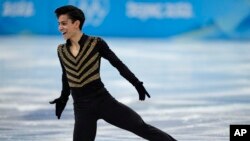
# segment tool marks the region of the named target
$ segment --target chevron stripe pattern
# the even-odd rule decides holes
[[[59,56],[62,61],[63,64],[66,71],[67,76],[70,88],[71,87],[82,87],[87,84],[95,80],[100,79],[100,56],[96,46],[98,39],[95,37],[88,37],[88,38],[83,46],[81,47],[79,52],[77,56],[73,56],[70,51],[69,47],[66,46],[66,44],[60,45],[58,48],[58,52]]]

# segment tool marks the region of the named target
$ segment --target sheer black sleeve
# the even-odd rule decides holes
[[[138,79],[129,69],[116,55],[109,47],[105,41],[100,38],[98,38],[98,42],[97,46],[99,47],[99,51],[102,57],[108,60],[111,64],[113,66],[118,70],[121,75],[122,76],[126,79],[133,85],[135,86],[136,84],[140,82]]]

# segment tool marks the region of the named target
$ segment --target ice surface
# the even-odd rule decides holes
[[[143,118],[147,122],[165,131],[180,141],[229,141],[229,124],[250,124],[250,42],[230,41],[208,41],[164,39],[134,39],[112,38],[104,38],[110,46],[110,47],[143,83],[152,97],[143,102],[139,102],[136,90],[123,78],[119,74],[106,60],[102,61],[101,75],[102,79],[110,93],[117,99],[137,111]],[[56,53],[57,45],[64,42],[61,37],[49,36],[34,36],[30,37],[14,36],[2,36],[0,39],[0,112],[0,141],[68,141],[72,140],[72,135],[74,122],[72,102],[71,98],[62,116],[62,120],[57,120],[54,114],[54,107],[47,102],[59,96],[61,85],[61,70]],[[131,133],[108,124],[102,120],[99,120],[96,141],[131,141],[144,140]]]

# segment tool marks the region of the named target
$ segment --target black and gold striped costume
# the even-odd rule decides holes
[[[93,38],[89,37],[84,45],[81,49],[79,53],[76,57],[73,57],[70,53],[66,45],[63,46],[58,48],[58,52],[63,63],[65,67],[68,80],[70,88],[71,87],[82,87],[87,84],[95,80],[100,79],[100,75],[99,71],[100,65],[100,57],[99,53],[95,47],[97,43],[97,38]]]
[[[58,50],[58,54],[61,64],[63,72],[63,89],[62,93],[69,94],[71,89],[73,93],[80,90],[82,94],[83,93],[91,93],[105,86],[103,84],[101,81],[100,74],[100,69],[101,57],[107,59],[113,66],[117,68],[121,75],[127,79],[131,83],[134,85],[139,80],[135,76],[109,48],[105,41],[98,37],[94,37],[83,35],[79,42],[80,48],[79,52],[77,56],[73,56],[70,51],[70,47],[71,43],[68,40],[66,44],[59,45]]]
[[[63,72],[62,79],[63,87],[61,96],[66,97],[70,95],[70,89],[74,102],[74,110],[75,120],[73,141],[94,141],[96,136],[97,120],[102,119],[111,124],[134,133],[150,141],[177,141],[166,133],[150,125],[146,124],[138,114],[130,108],[114,99],[104,87],[104,85],[101,81],[100,76],[100,69],[101,57],[107,59],[113,66],[117,68],[121,75],[134,85],[135,85],[140,81],[135,76],[120,60],[109,48],[107,44],[100,38],[83,35],[79,41],[80,51],[76,57],[73,56],[70,51],[70,41],[58,47],[58,54]]]

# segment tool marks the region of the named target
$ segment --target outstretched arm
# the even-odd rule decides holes
[[[97,46],[99,47],[99,49],[101,56],[108,60],[111,64],[113,66],[118,70],[120,74],[132,84],[136,89],[139,94],[139,100],[145,100],[145,95],[147,95],[150,99],[150,96],[146,90],[143,85],[143,82],[139,81],[139,80],[129,69],[116,55],[109,47],[105,41],[99,38]]]

